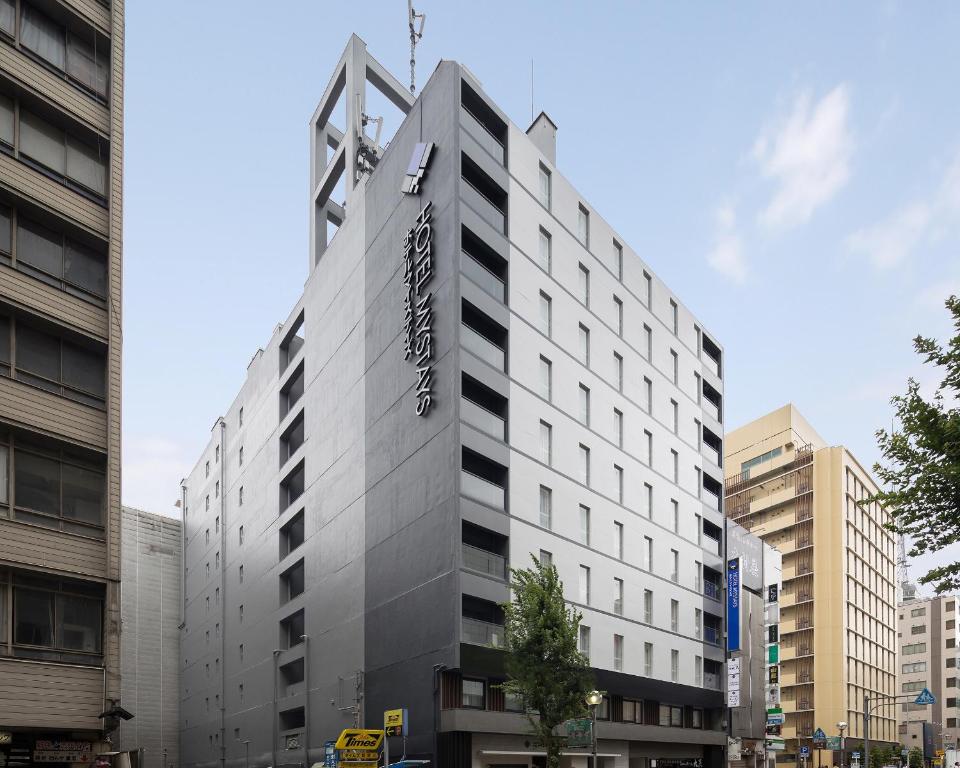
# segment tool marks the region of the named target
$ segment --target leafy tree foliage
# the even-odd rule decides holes
[[[563,586],[553,565],[545,566],[534,558],[534,568],[511,569],[512,602],[504,604],[507,653],[506,666],[509,679],[502,687],[506,692],[520,696],[528,712],[528,718],[534,733],[545,748],[548,768],[558,768],[564,740],[555,730],[566,720],[584,715],[586,711],[585,699],[593,684],[587,658],[578,649],[578,635],[582,614],[567,606],[563,597]]]
[[[891,513],[890,530],[912,538],[911,557],[936,552],[960,540],[960,299],[953,295],[944,303],[953,316],[954,334],[944,347],[934,339],[919,336],[914,339],[914,348],[925,362],[943,370],[943,379],[929,400],[921,395],[918,382],[910,378],[906,393],[891,398],[900,427],[890,431],[879,429],[876,434],[884,460],[873,468],[886,489],[862,503],[878,501]],[[938,594],[960,589],[960,562],[932,569],[918,580],[923,584],[932,584]]]
[[[909,768],[924,768],[924,757],[923,752],[919,747],[915,747],[910,750],[908,757],[908,764]]]

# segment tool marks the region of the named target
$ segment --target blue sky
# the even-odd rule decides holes
[[[726,418],[728,429],[792,400],[830,443],[848,445],[867,466],[877,458],[873,430],[890,422],[889,398],[913,375],[931,381],[911,351],[910,339],[918,332],[944,337],[949,328],[942,300],[960,289],[960,101],[954,97],[960,6],[947,3],[733,4],[419,0],[428,18],[418,54],[418,84],[424,83],[441,57],[464,62],[513,121],[525,128],[531,116],[530,61],[535,61],[534,102],[558,123],[558,167],[719,339],[726,351]],[[249,359],[295,302],[307,273],[308,121],[351,31],[360,35],[385,66],[405,81],[409,55],[405,1],[330,4],[292,0],[266,7],[260,2],[128,3],[126,53],[124,502],[168,513],[214,422],[241,385]]]

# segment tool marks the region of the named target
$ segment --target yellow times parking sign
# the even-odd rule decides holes
[[[368,729],[344,729],[335,744],[335,748],[341,750],[357,750],[374,751],[379,749],[382,743],[384,736],[384,730]]]

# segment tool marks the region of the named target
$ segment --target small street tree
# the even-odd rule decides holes
[[[587,658],[578,650],[579,628],[582,614],[567,606],[563,597],[563,588],[554,565],[545,566],[534,557],[534,568],[511,569],[512,602],[504,604],[507,654],[506,665],[508,681],[502,685],[506,692],[522,697],[534,733],[543,745],[547,756],[547,768],[558,768],[564,740],[555,730],[566,720],[584,715],[586,711],[585,699],[593,684]]]
[[[900,428],[889,431],[881,429],[875,433],[884,459],[874,467],[878,477],[887,489],[861,503],[879,502],[887,508],[891,516],[890,529],[898,534],[906,534],[912,538],[911,557],[936,552],[960,540],[960,298],[952,296],[944,303],[952,315],[955,333],[945,347],[933,339],[917,336],[912,345],[925,362],[941,369],[943,378],[929,400],[921,394],[918,382],[912,378],[908,382],[906,393],[891,399]],[[919,579],[921,583],[933,585],[938,594],[960,588],[960,563],[950,563],[933,569]]]
[[[913,747],[908,754],[908,764],[909,768],[924,768],[924,758],[923,751],[918,747]]]

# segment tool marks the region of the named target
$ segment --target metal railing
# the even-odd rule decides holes
[[[486,150],[502,165],[504,164],[504,149],[503,145],[497,137],[477,118],[465,107],[462,109],[462,123],[467,126],[474,139]]]
[[[495,229],[501,233],[505,233],[505,213],[465,178],[461,177],[464,183],[461,188],[461,195],[464,201]]]
[[[461,323],[461,344],[466,349],[500,370],[505,370],[505,351],[501,348],[468,326]]]
[[[505,302],[505,285],[503,280],[491,271],[466,251],[461,251],[464,256],[461,267],[463,272],[487,292],[491,294],[501,302]]]
[[[500,579],[506,579],[506,561],[504,557],[495,553],[464,543],[462,547],[463,564],[465,568],[490,575]]]
[[[505,420],[501,417],[465,397],[461,397],[461,417],[464,422],[500,440],[505,440]]]
[[[504,626],[463,616],[461,638],[466,643],[496,648],[504,648]]]
[[[461,470],[461,489],[463,494],[488,505],[500,509],[505,509],[505,488],[467,471]]]

